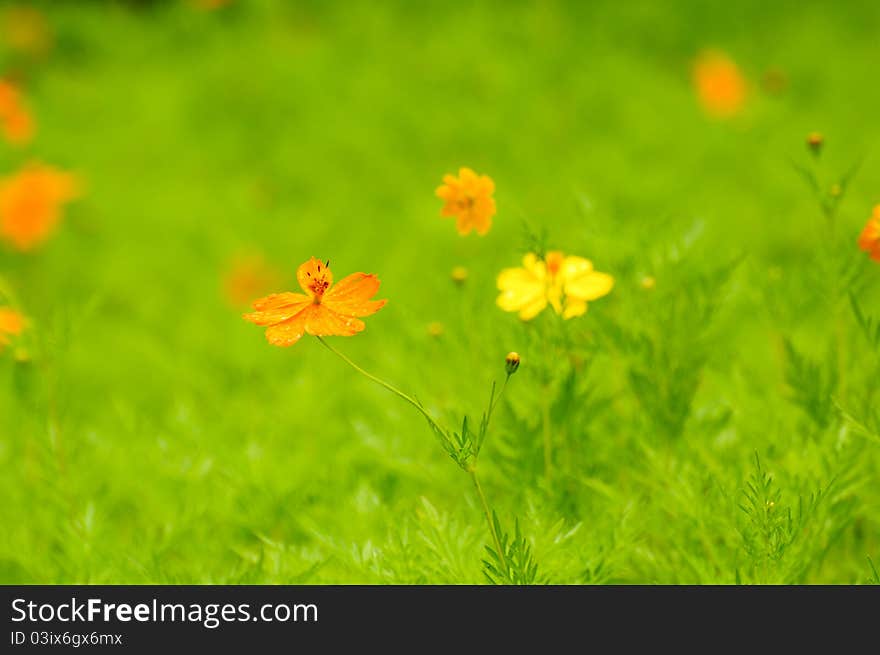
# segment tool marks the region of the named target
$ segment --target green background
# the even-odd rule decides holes
[[[331,260],[337,279],[356,270],[379,274],[386,305],[358,336],[332,342],[360,364],[414,394],[437,416],[457,425],[465,413],[476,419],[510,349],[524,357],[493,423],[479,466],[486,494],[509,533],[518,519],[543,583],[848,583],[878,580],[869,559],[880,560],[880,422],[875,401],[880,351],[854,318],[851,291],[867,315],[880,316],[880,270],[854,243],[880,196],[878,184],[880,8],[877,3],[657,2],[241,2],[207,13],[184,3],[41,2],[55,45],[45,60],[22,62],[8,54],[38,124],[37,138],[25,149],[2,148],[3,175],[33,158],[80,174],[88,192],[70,206],[58,234],[34,254],[0,250],[0,269],[31,322],[28,363],[0,355],[0,583],[480,583],[489,535],[469,479],[444,453],[416,411],[352,371],[310,337],[289,349],[273,348],[223,295],[223,276],[241,251],[259,252],[288,276],[311,255]],[[616,278],[615,290],[581,318],[563,323],[548,311],[527,326],[495,307],[495,276],[535,244],[525,233],[546,234],[545,245],[587,257]],[[466,165],[495,179],[498,214],[488,236],[460,238],[433,193],[443,175]],[[690,79],[693,60],[705,48],[721,48],[738,63],[751,86],[746,108],[730,121],[712,120],[701,111]],[[817,169],[822,191],[862,159],[831,223],[793,165]],[[541,453],[545,409],[553,444],[553,468],[548,478]],[[821,160],[812,159],[804,140],[815,129],[827,137]],[[456,264],[471,273],[461,288],[449,279]],[[769,71],[785,81],[775,92],[762,83]],[[439,339],[427,333],[431,321],[445,326]],[[657,278],[653,291],[640,286],[646,274]]]

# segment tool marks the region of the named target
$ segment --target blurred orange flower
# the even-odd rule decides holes
[[[0,127],[6,140],[14,144],[25,144],[32,138],[35,130],[33,120],[22,104],[20,90],[8,81],[0,80]]]
[[[365,323],[357,318],[374,314],[386,304],[387,300],[370,300],[378,291],[381,282],[374,274],[355,273],[343,278],[334,287],[333,276],[328,264],[313,257],[298,268],[297,279],[305,294],[289,292],[273,294],[255,301],[252,306],[256,311],[243,316],[246,320],[261,326],[267,326],[266,337],[270,344],[283,347],[294,345],[305,333],[316,336],[351,336],[365,329]]]
[[[22,314],[8,306],[2,306],[0,309],[0,353],[11,343],[11,337],[19,336],[25,328],[26,322]]]
[[[445,175],[443,179],[444,184],[436,189],[436,195],[445,201],[440,214],[445,217],[455,217],[458,231],[461,235],[467,235],[473,229],[480,235],[486,234],[490,229],[493,217],[496,212],[496,204],[493,195],[495,188],[493,180],[486,175],[478,176],[471,168],[461,167],[458,178],[450,174]]]
[[[715,51],[706,51],[699,56],[694,66],[693,77],[699,100],[705,111],[712,116],[719,118],[729,118],[739,113],[744,106],[747,94],[747,83],[738,66],[726,54]]]
[[[248,305],[255,296],[264,295],[281,286],[285,277],[280,271],[266,262],[260,254],[240,254],[234,258],[229,269],[223,279],[223,287],[227,301],[236,306]]]
[[[0,179],[0,237],[22,251],[29,251],[44,241],[51,235],[61,218],[63,205],[79,195],[76,182],[72,175],[38,163],[32,163],[11,176]]]
[[[858,243],[860,248],[868,253],[871,259],[880,262],[880,204],[874,207],[873,213],[864,228],[859,238]]]

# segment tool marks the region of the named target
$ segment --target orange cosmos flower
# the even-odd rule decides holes
[[[459,177],[449,174],[443,177],[444,184],[436,189],[436,195],[446,202],[440,213],[445,217],[456,217],[457,228],[460,235],[467,235],[474,228],[480,236],[486,234],[490,229],[493,217],[496,212],[496,203],[492,196],[495,188],[493,180],[486,175],[478,176],[471,168],[463,167],[459,171]]]
[[[355,273],[342,279],[334,287],[333,278],[329,265],[313,257],[298,268],[297,279],[305,294],[288,292],[273,294],[252,303],[255,312],[243,315],[246,320],[262,326],[267,326],[266,338],[274,346],[292,346],[306,333],[315,336],[351,336],[363,330],[366,324],[358,318],[374,314],[386,304],[387,300],[370,300],[378,291],[381,282],[374,274]]]
[[[75,179],[72,175],[38,163],[34,163],[27,166],[12,176],[0,179],[0,236],[21,251],[30,250],[47,239],[55,229],[61,217],[63,204],[78,196]]]
[[[22,105],[20,91],[12,84],[6,81],[0,80],[0,127],[6,140],[13,144],[25,144],[32,138],[34,131],[34,124],[30,115]]]
[[[872,216],[868,221],[858,240],[858,244],[860,248],[868,253],[871,259],[880,262],[880,204],[874,207]]]
[[[705,111],[712,116],[719,118],[729,118],[739,113],[744,105],[747,93],[747,84],[737,65],[728,57],[724,53],[709,51],[699,56],[694,67],[693,77],[699,100]]]
[[[17,311],[9,307],[4,306],[0,308],[0,353],[11,343],[11,337],[16,337],[20,335],[25,328],[26,322],[23,316]]]

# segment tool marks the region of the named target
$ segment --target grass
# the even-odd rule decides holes
[[[878,409],[880,270],[854,244],[878,197],[878,8],[875,3],[475,3],[239,2],[216,12],[198,12],[185,3],[40,3],[56,37],[51,55],[26,69],[24,88],[40,130],[31,147],[0,151],[4,173],[33,157],[79,173],[88,185],[54,238],[33,255],[0,250],[0,271],[33,324],[25,336],[31,362],[0,356],[0,583],[23,583],[803,583],[876,583],[880,550],[880,416]],[[258,252],[287,274],[281,289],[292,288],[294,267],[312,255],[331,259],[335,273],[376,272],[388,303],[360,336],[330,342],[361,366],[414,396],[446,426],[477,425],[493,380],[503,383],[505,354],[516,349],[524,359],[493,416],[479,461],[480,482],[497,521],[508,571],[504,572],[471,480],[449,458],[418,412],[346,366],[311,337],[288,349],[271,348],[221,292],[230,263],[243,250]],[[525,324],[494,306],[496,274],[519,260],[530,244],[525,225],[555,248],[590,258],[617,279],[615,289],[580,318],[563,322],[550,311]],[[488,236],[461,238],[440,214],[434,187],[463,164],[494,177],[499,211]],[[754,85],[744,113],[726,122],[705,117],[689,80],[691,61],[706,46],[728,51]],[[822,190],[864,157],[831,222],[793,164],[819,171]],[[812,129],[827,137],[820,161],[812,159],[803,142]],[[769,94],[760,81],[769,70],[783,71],[786,88]],[[460,287],[449,276],[457,264],[470,272]]]

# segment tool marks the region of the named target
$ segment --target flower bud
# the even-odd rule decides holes
[[[466,267],[461,266],[457,266],[452,269],[451,274],[451,278],[456,285],[460,286],[464,284],[468,277],[468,271]]]
[[[505,369],[508,376],[512,375],[518,370],[520,363],[520,357],[518,353],[514,352],[510,352],[506,357],[505,362]]]
[[[807,140],[807,144],[812,153],[817,156],[821,153],[822,147],[824,143],[824,138],[822,134],[817,132],[813,132],[808,135]]]

